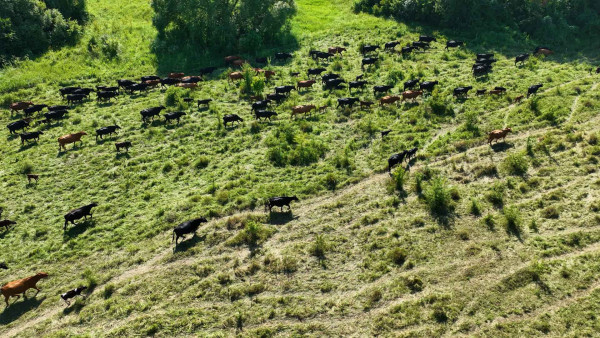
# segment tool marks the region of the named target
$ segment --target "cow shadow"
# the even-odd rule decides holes
[[[0,315],[0,325],[7,325],[13,322],[18,319],[24,314],[40,306],[42,302],[46,299],[46,295],[38,299],[36,294],[35,296],[26,298],[21,297],[15,301],[13,297],[13,302],[7,308],[6,306],[4,310]]]
[[[514,145],[509,143],[503,142],[501,143],[496,143],[492,145],[491,144],[491,148],[494,152],[498,153],[499,152],[504,152],[512,148],[514,148]]]
[[[25,151],[37,145],[38,144],[37,140],[36,142],[29,142],[24,144],[20,146],[18,151],[20,152]]]
[[[62,310],[64,315],[68,315],[72,313],[79,313],[85,306],[85,299],[83,298],[79,298],[74,301],[73,303],[72,301],[71,306],[68,306]]]
[[[97,103],[96,106],[100,108],[104,108],[113,106],[114,104],[113,102],[109,101],[107,102]]]
[[[115,159],[121,159],[123,158],[130,159],[131,157],[128,152],[117,152],[115,156]]]
[[[272,225],[284,225],[290,222],[299,218],[299,216],[294,216],[293,212],[290,210],[286,212],[280,212],[272,211],[269,215],[268,219],[268,223]]]
[[[206,235],[199,236],[197,235],[193,235],[192,237],[185,240],[179,242],[173,249],[173,253],[181,252],[185,252],[186,251],[192,247],[196,246],[198,243],[204,241],[206,237]]]
[[[7,137],[7,141],[11,141],[19,137],[19,135],[17,134],[8,134]]]
[[[203,106],[203,107],[198,108],[198,112],[205,112],[210,110],[210,107]]]
[[[63,231],[63,236],[64,240],[68,240],[72,238],[74,238],[82,234],[90,228],[94,227],[96,225],[96,221],[92,218],[88,218],[88,219],[80,222],[73,225],[70,222],[67,226],[67,229]]]

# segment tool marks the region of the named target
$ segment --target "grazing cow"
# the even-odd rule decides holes
[[[515,62],[515,66],[520,62],[522,64],[529,59],[530,55],[531,54],[521,54],[517,56],[516,55]]]
[[[272,76],[273,78],[276,74],[275,71],[269,70],[265,70],[261,72],[265,77],[265,78],[268,82]]]
[[[161,84],[160,78],[159,80],[148,80],[144,82],[148,87],[149,88],[154,88]]]
[[[337,47],[329,47],[328,49],[328,53],[333,54],[341,54],[346,51],[347,51],[347,49],[343,47],[339,47],[339,46]]]
[[[339,79],[333,79],[327,80],[324,86],[324,90],[325,89],[331,90],[339,88],[342,84],[346,82],[345,80],[341,79],[337,78]]]
[[[199,109],[201,105],[206,105],[208,107],[210,103],[210,102],[214,101],[211,99],[205,99],[201,100],[198,100],[197,103]]]
[[[349,82],[349,91],[350,91],[354,88],[364,88],[367,84],[369,82],[362,80],[356,80],[358,81],[353,81]]]
[[[242,80],[244,77],[242,73],[240,72],[233,72],[229,74],[228,75],[228,81],[232,81],[231,82],[238,80]]]
[[[8,268],[7,264],[4,262],[0,262],[0,269],[4,269],[7,270]]]
[[[194,237],[201,223],[206,223],[207,219],[203,217],[198,218],[184,222],[180,224],[174,228],[172,237],[172,241],[174,240],[177,247],[179,237],[180,238],[181,236],[184,240],[184,235],[192,233]]]
[[[318,52],[319,53],[323,53],[320,51],[314,50],[310,50],[309,52],[309,56],[315,60],[316,60]]]
[[[401,100],[400,96],[394,95],[390,96],[386,96],[382,98],[379,100],[380,104],[380,106],[384,106],[386,104],[390,104],[395,103]]]
[[[267,100],[258,101],[253,103],[252,106],[251,111],[255,111],[267,108],[271,101],[270,99],[265,99]]]
[[[539,46],[535,48],[534,53],[536,55],[543,55],[548,56],[554,54],[554,53],[550,48],[546,47],[541,47]]]
[[[361,75],[357,75],[355,78],[355,81],[358,81],[363,79],[364,78],[364,74],[359,74]]]
[[[118,93],[113,91],[101,91],[97,92],[97,101],[109,101],[113,98],[118,96]]]
[[[419,84],[420,80],[421,79],[412,79],[405,82],[404,83],[404,91],[406,91],[408,89],[412,89]]]
[[[185,76],[187,77],[183,77],[181,80],[182,83],[197,83],[203,80],[202,79],[200,76]]]
[[[542,86],[543,88],[543,84],[537,84],[530,86],[528,89],[527,98],[528,98],[532,95],[538,94],[537,93],[538,91]]]
[[[169,78],[173,78],[180,79],[184,77],[185,75],[185,74],[181,72],[178,72],[174,73],[169,73],[168,76]]]
[[[21,130],[28,128],[31,121],[31,118],[26,118],[28,119],[24,119],[8,124],[7,127],[9,130],[10,134],[16,133],[16,131]]]
[[[299,90],[301,88],[310,88],[317,82],[314,80],[306,80],[304,81],[299,81],[297,84],[297,90]]]
[[[328,81],[333,79],[337,79],[340,78],[340,75],[332,73],[328,73],[328,74],[323,75],[321,79],[322,83],[324,84]]]
[[[240,69],[243,65],[248,63],[248,61],[243,59],[241,59],[233,61],[233,66],[240,67]]]
[[[303,105],[295,106],[292,108],[291,119],[300,114],[310,114],[312,110],[316,109],[316,106],[312,104],[308,104],[310,105]]]
[[[44,113],[44,117],[45,117],[47,122],[49,123],[53,120],[58,120],[64,118],[68,112],[67,110],[57,110],[55,111],[51,111]]]
[[[391,130],[384,130],[386,131],[381,131],[381,135],[382,139],[383,139],[393,131]]]
[[[477,64],[473,66],[473,75],[475,76],[479,76],[484,75],[488,73],[492,70],[491,66],[485,65],[477,65]]]
[[[378,58],[376,57],[369,57],[367,58],[363,58],[361,64],[361,68],[364,72],[364,67],[367,65],[371,65],[375,64],[378,60]]]
[[[329,105],[326,105],[318,107],[318,112],[321,113],[325,112],[329,107]]]
[[[119,79],[121,80],[117,80],[118,86],[120,88],[124,88],[124,89],[130,86],[135,84],[137,82],[135,82],[131,80],[123,79]]]
[[[158,116],[161,111],[167,108],[163,107],[165,106],[161,106],[157,107],[154,107],[145,109],[139,112],[142,116],[142,120],[144,123],[147,122],[147,119],[150,118],[153,120],[155,116]]]
[[[137,91],[141,93],[142,92],[147,90],[149,86],[147,83],[137,83],[125,88],[130,91],[130,94],[132,94]]]
[[[196,83],[179,83],[175,85],[178,87],[190,89],[194,89],[198,87],[198,84]]]
[[[255,57],[255,62],[259,64],[267,64],[268,62],[268,58],[266,57],[257,57],[256,59]]]
[[[384,50],[394,50],[395,47],[401,43],[397,41],[391,41],[393,42],[389,42],[385,43],[384,48]]]
[[[424,91],[425,90],[432,91],[435,86],[439,84],[439,81],[426,81],[420,84],[420,89]]]
[[[600,68],[599,66],[596,70],[596,74],[600,74]]]
[[[41,131],[37,131],[33,132],[29,132],[20,134],[20,136],[22,144],[23,146],[25,141],[34,140],[39,141],[39,136],[45,134]]]
[[[301,74],[298,72],[290,72],[290,75],[294,77],[297,77]]]
[[[162,87],[175,85],[181,82],[180,79],[172,78],[168,78],[168,77],[160,80],[160,83]]]
[[[152,76],[142,76],[141,78],[141,82],[144,82],[154,80],[160,80],[160,77],[155,75],[150,75]]]
[[[39,294],[40,289],[36,284],[42,279],[48,277],[48,273],[40,272],[36,274],[36,275],[21,279],[10,282],[4,285],[0,290],[2,294],[5,298],[6,306],[9,307],[9,298],[14,296],[18,299],[22,293],[24,298],[26,297],[25,292],[32,288],[36,289]]]
[[[269,100],[277,102],[279,104],[284,101],[287,97],[286,95],[275,93],[271,93],[267,94],[266,98]]]
[[[170,123],[171,120],[177,120],[177,124],[181,123],[180,122],[180,118],[185,115],[187,113],[180,111],[176,112],[167,113],[163,116],[165,116],[165,123]]]
[[[392,89],[394,87],[390,85],[382,85],[380,86],[374,86],[373,89],[374,96],[376,97],[378,93],[386,93]]]
[[[113,125],[113,126],[102,127],[102,128],[96,130],[96,141],[98,141],[98,137],[99,135],[101,140],[102,139],[104,135],[109,135],[109,136],[116,132],[118,129],[122,129],[117,125]]]
[[[463,41],[459,41],[451,40],[447,42],[445,49],[448,50],[450,48],[454,48],[459,47],[464,45],[464,43]]]
[[[521,95],[517,97],[515,97],[514,101],[515,105],[516,103],[520,103],[523,100],[524,96],[525,95]]]
[[[468,86],[464,87],[458,87],[454,89],[453,94],[456,97],[463,96],[467,97],[468,95],[468,91],[472,90],[474,88],[471,86]]]
[[[391,169],[395,166],[402,163],[406,155],[406,151],[403,151],[403,152],[392,155],[388,160],[388,172],[392,173],[391,172]]]
[[[8,220],[1,220],[0,223],[0,227],[4,227],[5,229],[5,231],[9,229],[11,225],[13,225],[18,224],[14,221]]]
[[[477,54],[477,59],[488,59],[493,58],[495,54],[493,53],[485,53],[483,54]]]
[[[361,53],[364,55],[368,53],[376,51],[378,49],[380,49],[380,47],[375,45],[363,45],[361,49]]]
[[[132,145],[133,144],[129,141],[125,141],[123,142],[119,142],[115,143],[116,148],[117,152],[121,152],[120,151],[123,147],[127,153],[129,149]]]
[[[476,64],[481,64],[491,66],[492,64],[497,62],[499,60],[492,58],[488,58],[490,59],[476,59]]]
[[[36,104],[38,105],[33,105],[29,107],[24,109],[23,111],[25,115],[25,116],[29,116],[33,114],[34,113],[41,111],[45,108],[49,107],[48,106],[44,104]]]
[[[504,95],[505,93],[504,91],[500,90],[493,89],[495,90],[491,90],[487,93],[490,95]]]
[[[109,92],[118,92],[119,88],[118,86],[96,86],[96,92],[106,91]]]
[[[370,109],[371,106],[374,105],[374,102],[368,101],[360,101],[360,107],[362,108],[366,108]]]
[[[80,95],[84,95],[87,97],[89,96],[91,92],[94,92],[94,89],[92,88],[80,88],[76,90],[71,94]]]
[[[412,42],[411,46],[415,49],[419,49],[424,50],[431,48],[430,47],[429,43],[425,42],[422,42],[418,41],[416,42]]]
[[[224,59],[226,65],[229,65],[233,63],[234,61],[239,60],[242,58],[239,56],[226,56]]]
[[[82,87],[76,86],[78,87],[64,87],[59,89],[59,92],[61,96],[62,97],[66,96],[64,95],[72,94],[77,90],[81,88]]]
[[[199,70],[199,73],[201,76],[205,75],[209,75],[214,72],[217,68],[215,67],[206,67]]]
[[[408,46],[402,47],[401,52],[403,55],[412,53],[415,48],[409,45]]]
[[[269,119],[267,120],[271,121],[271,117],[279,115],[277,113],[273,111],[262,110],[258,110],[256,111],[255,112],[255,118],[260,121],[260,120],[265,119]]]
[[[351,106],[349,107],[352,108],[354,104],[360,101],[359,98],[339,98],[338,100],[338,104],[336,108],[342,107],[343,108],[347,106]]]
[[[279,94],[284,94],[288,95],[292,90],[296,90],[295,86],[287,85],[285,86],[281,86],[275,87],[275,92]]]
[[[418,152],[418,148],[415,147],[407,151],[405,151],[405,158],[407,162],[410,162],[410,160],[414,155],[415,157],[417,150]]]
[[[430,43],[435,41],[436,43],[437,41],[438,40],[434,37],[430,36],[420,36],[419,39],[420,42],[426,42]]]
[[[82,145],[81,137],[88,134],[83,131],[77,133],[65,135],[58,138],[59,147],[59,151],[63,148],[66,152],[66,145],[72,143],[75,145],[76,142],[80,142]]]
[[[308,76],[310,77],[312,75],[319,75],[325,71],[327,70],[324,68],[311,68],[309,69],[308,70]]]
[[[86,205],[76,209],[74,209],[68,212],[64,217],[65,221],[63,229],[65,231],[68,224],[68,222],[71,222],[74,226],[75,224],[75,220],[79,220],[79,219],[83,218],[87,219],[88,214],[92,219],[93,216],[91,210],[93,208],[99,205],[96,203],[93,203]]]
[[[48,111],[66,110],[70,108],[71,107],[64,105],[56,105],[48,107]]]
[[[291,211],[291,207],[290,205],[292,201],[299,201],[299,199],[295,196],[290,197],[284,196],[280,196],[282,197],[273,197],[268,199],[265,204],[265,211],[268,209],[269,212],[272,212],[272,208],[275,207],[280,207],[281,213],[283,210],[283,206],[287,206],[289,211]]]
[[[79,103],[83,102],[84,99],[87,98],[87,95],[83,94],[70,94],[69,96],[68,94],[66,99],[69,104]]]
[[[69,299],[71,299],[82,294],[80,293],[88,288],[85,286],[81,286],[74,289],[70,290],[65,293],[61,294],[60,297],[64,300],[68,307],[69,306],[71,305],[69,301]],[[81,296],[84,298],[85,298],[85,296]]]
[[[478,91],[477,89],[476,95],[478,96],[485,95],[487,91],[486,89],[479,89]]]
[[[290,53],[284,52],[279,52],[275,54],[275,59],[278,60],[286,61],[286,60],[291,58],[294,56]]]
[[[500,86],[496,86],[495,88],[494,86],[494,90],[498,90],[504,92],[504,93],[508,90],[504,87]]]
[[[504,143],[506,137],[509,132],[513,132],[511,128],[504,128],[506,129],[499,130],[495,130],[491,131],[488,135],[488,144],[490,144],[491,145],[494,140],[498,140],[502,139]]]
[[[39,175],[35,174],[27,174],[26,176],[28,180],[28,183],[31,184],[31,180],[35,180],[36,183],[38,183]]]
[[[402,93],[402,101],[407,100],[409,99],[414,100],[420,96],[424,95],[422,90],[418,90],[420,91],[406,91]]]
[[[223,117],[223,122],[225,127],[227,127],[227,123],[231,123],[233,125],[234,122],[238,122],[240,123],[244,121],[242,118],[235,114],[228,114]]]

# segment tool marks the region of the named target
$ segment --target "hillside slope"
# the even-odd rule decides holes
[[[381,52],[382,62],[364,73],[370,84],[395,84],[394,94],[402,90],[402,81],[416,77],[440,80],[440,89],[426,99],[383,108],[346,110],[334,109],[337,98],[350,95],[347,90],[294,92],[276,111],[281,115],[271,123],[253,123],[248,102],[224,76],[228,70],[221,67],[195,93],[154,90],[142,95],[123,95],[111,104],[85,103],[72,110],[63,122],[45,126],[40,142],[21,146],[18,137],[1,130],[3,218],[16,219],[17,226],[1,234],[1,258],[11,268],[0,272],[2,283],[44,270],[50,274],[37,297],[13,302],[0,316],[2,336],[231,335],[421,335],[590,335],[597,331],[600,224],[598,117],[600,102],[599,76],[589,74],[590,65],[564,55],[531,61],[522,67],[515,67],[511,55],[500,55],[491,76],[476,81],[471,74],[471,59],[484,48],[473,41],[464,49],[446,52],[440,47],[408,58]],[[92,22],[81,44],[0,71],[0,103],[22,100],[59,104],[59,86],[111,84],[117,79],[151,74],[160,68],[149,49],[153,36],[148,3],[135,1],[125,4],[112,1],[89,1]],[[344,44],[349,51],[326,66],[350,81],[361,73],[358,43],[410,42],[426,29],[350,13],[351,1],[301,0],[292,29],[300,44],[292,61],[269,66],[279,74],[269,88],[297,81],[290,73],[318,65],[307,56],[309,50]],[[412,162],[403,192],[398,192],[385,169],[389,155],[414,146],[421,148]],[[109,34],[121,44],[120,60],[89,59],[86,42],[94,35]],[[425,201],[437,177],[442,177],[456,210],[441,217],[431,213]],[[186,110],[181,124],[141,123],[139,110],[167,103],[170,111]],[[170,230],[180,222],[203,214],[210,221],[174,251]],[[99,202],[93,220],[62,231],[64,212],[92,201]],[[507,96],[473,96],[465,101],[452,99],[452,88],[470,83],[477,88],[508,87]],[[292,204],[292,213],[265,214],[261,205],[266,197],[279,194],[298,195],[302,201]],[[290,120],[290,107],[306,103],[332,106],[328,111],[304,120]],[[81,130],[89,132],[82,145],[57,153],[57,136]],[[57,295],[81,284],[92,287],[88,297],[66,308]],[[486,131],[507,126],[514,129],[505,142],[491,147],[485,143]],[[95,142],[94,129],[116,123],[122,127],[117,136]],[[199,110],[182,102],[179,95],[216,100],[210,109]],[[545,83],[537,96],[516,104],[512,101],[533,83]],[[238,127],[224,128],[218,121],[227,113],[236,113],[247,120]],[[134,145],[128,154],[115,154],[114,141],[131,140]],[[270,154],[282,148],[290,162],[278,167]],[[24,172],[40,173],[39,184],[27,184]],[[200,61],[199,65],[220,64],[220,56]],[[375,101],[371,89],[365,89],[360,98]],[[4,126],[15,119],[5,112],[0,119]],[[386,128],[394,131],[383,141],[378,133]],[[515,54],[531,46],[514,45]]]

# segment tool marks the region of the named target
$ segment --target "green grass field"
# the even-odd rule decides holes
[[[50,273],[37,297],[18,300],[0,314],[1,336],[276,336],[540,336],[593,336],[599,331],[600,201],[598,108],[600,104],[599,76],[588,73],[595,60],[567,50],[545,59],[533,58],[522,67],[514,67],[514,54],[531,51],[532,43],[499,36],[506,45],[492,46],[493,37],[486,36],[485,43],[469,39],[465,48],[446,52],[438,42],[433,50],[408,57],[380,52],[381,61],[364,73],[369,88],[351,96],[347,90],[324,91],[319,87],[295,93],[275,110],[280,114],[272,123],[254,121],[249,104],[237,85],[226,82],[227,68],[220,68],[194,91],[154,90],[142,95],[121,95],[111,103],[99,104],[91,100],[70,111],[62,122],[30,129],[44,131],[39,142],[23,145],[4,127],[0,133],[2,216],[19,224],[0,234],[1,256],[11,269],[0,271],[2,284],[43,271]],[[222,65],[222,55],[192,58],[181,54],[153,56],[152,11],[148,2],[88,1],[91,20],[80,43],[0,70],[0,120],[4,126],[16,119],[5,108],[15,100],[60,105],[59,86],[113,85],[117,79],[177,71],[193,72],[203,66]],[[405,44],[426,31],[451,40],[449,33],[350,12],[352,0],[297,0],[298,14],[293,20],[293,42],[281,49],[295,52],[293,61],[268,66],[278,74],[267,87],[296,83],[290,73],[299,71],[303,80],[308,68],[317,66],[307,51],[338,45],[349,48],[342,59],[335,59],[325,67],[351,81],[361,73],[358,44],[400,40]],[[402,82],[413,77],[440,81],[440,87],[430,96],[413,103],[363,110],[335,109],[337,97],[352,96],[373,101],[372,85],[394,84],[394,93],[402,92]],[[420,149],[400,191],[385,170],[390,154],[414,147]],[[142,123],[139,110],[164,104],[187,113],[180,124]],[[170,231],[182,221],[205,215],[210,221],[174,251]],[[477,88],[508,87],[505,97],[474,97],[461,101],[452,98],[452,88],[470,84]],[[489,77],[475,80],[470,71],[474,54],[494,50],[498,61]],[[62,231],[65,212],[93,201],[98,203],[93,219]],[[290,213],[264,214],[264,198],[282,194],[299,196]],[[305,119],[290,120],[291,106],[310,103],[333,106],[324,113]],[[88,133],[82,145],[59,153],[57,137],[82,130]],[[118,43],[119,57],[110,60],[90,47],[90,38]],[[87,296],[67,308],[58,295],[81,284],[91,287]],[[505,142],[493,147],[486,145],[486,132],[508,126],[514,129]],[[96,142],[94,130],[114,123],[122,127],[118,135]],[[512,101],[534,83],[545,84],[537,96],[516,104]],[[210,109],[200,110],[183,102],[182,97],[215,99]],[[220,117],[234,112],[246,120],[241,126],[224,128]],[[128,154],[116,154],[113,142],[128,140],[134,143]],[[27,184],[25,173],[40,173],[39,184]],[[383,141],[378,133],[388,128],[394,131]],[[430,211],[441,204],[447,211],[441,214]],[[274,47],[257,55],[280,50]]]

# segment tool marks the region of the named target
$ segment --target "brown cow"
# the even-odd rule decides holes
[[[239,59],[237,60],[236,60],[232,62],[233,66],[241,67],[245,64],[249,62],[248,61],[243,59]]]
[[[503,90],[499,90],[493,89],[495,90],[491,90],[487,93],[490,95],[502,95],[506,92]]]
[[[310,88],[317,82],[314,80],[306,80],[304,81],[299,81],[297,85],[297,87],[298,89],[303,88]]]
[[[11,115],[13,111],[14,112],[16,113],[17,111],[26,109],[27,108],[32,105],[33,105],[33,102],[29,101],[29,102],[20,101],[22,102],[17,102],[10,104]]]
[[[491,146],[492,141],[502,139],[504,143],[506,137],[509,132],[513,132],[511,128],[504,128],[506,129],[499,130],[495,130],[491,131],[488,135],[488,144],[490,144]]]
[[[81,138],[82,136],[87,135],[87,133],[83,131],[77,133],[65,135],[58,138],[59,148],[59,152],[62,148],[66,151],[66,145],[72,143],[81,142],[82,144]]]
[[[223,59],[225,60],[225,64],[231,64],[235,61],[241,59],[241,57],[239,56],[227,56]]]
[[[320,106],[318,109],[319,113],[322,113],[326,111],[329,107],[329,105],[323,105],[325,106]]]
[[[535,53],[536,55],[540,55],[548,56],[554,54],[554,52],[552,50],[544,48],[539,48]]]
[[[32,178],[37,184],[39,177],[39,175],[35,174],[27,174],[26,176],[27,176],[28,182],[30,185]]]
[[[190,89],[193,89],[198,87],[198,84],[196,83],[179,83],[175,85],[178,87]]]
[[[316,106],[312,104],[308,104],[310,105],[303,105],[295,106],[292,108],[291,119],[295,117],[295,115],[302,114],[309,114],[310,116],[310,112],[314,109],[316,109]]]
[[[244,78],[243,74],[240,72],[233,72],[228,75],[228,81],[241,80]]]
[[[366,108],[370,109],[370,108],[374,103],[375,102],[367,101],[360,101],[360,107],[362,108],[366,107]]]
[[[184,77],[186,75],[183,73],[171,73],[167,76],[170,78],[176,79],[180,79]]]
[[[6,306],[9,306],[9,297],[15,297],[19,298],[22,293],[25,299],[26,297],[26,291],[32,288],[36,289],[39,294],[40,289],[36,285],[40,279],[48,277],[48,273],[40,272],[33,276],[28,277],[23,279],[13,281],[6,284],[0,289],[2,294],[5,298]]]
[[[343,47],[329,47],[328,50],[329,53],[332,54],[343,54],[341,53],[347,50],[347,49]]]
[[[267,80],[268,80],[272,77],[275,76],[275,71],[268,70],[264,70],[264,72],[263,72],[266,79]]]
[[[384,106],[384,104],[391,104],[401,100],[401,98],[400,97],[396,95],[391,95],[393,96],[385,96],[379,100],[380,102],[380,106]]]
[[[414,100],[420,96],[424,95],[423,94],[423,91],[410,91],[410,90],[402,93],[402,101],[409,99]]]
[[[519,103],[523,100],[524,96],[525,95],[520,95],[522,96],[519,96],[514,99],[514,103]]]
[[[160,80],[146,80],[144,83],[150,87],[156,87],[160,84]]]

